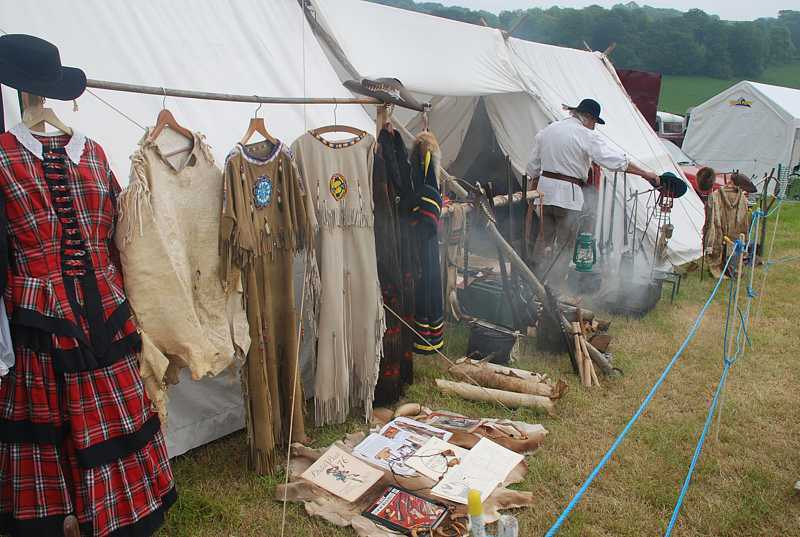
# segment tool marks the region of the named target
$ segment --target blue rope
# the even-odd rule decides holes
[[[678,518],[679,513],[686,495],[709,430],[724,386],[731,367],[732,362],[726,359],[720,380],[712,401],[702,432],[698,441],[686,476],[681,489],[664,537],[670,537]]]
[[[730,331],[731,319],[734,307],[735,282],[734,278],[729,278],[728,292],[726,318],[724,326],[723,356],[727,358],[730,354],[729,343],[728,343]],[[733,254],[736,255],[738,262],[738,256],[743,255],[741,252],[741,241],[737,240],[734,246],[734,250]]]
[[[748,346],[752,346],[748,331],[750,319],[750,314],[752,302],[756,295],[752,288],[755,265],[755,252],[752,252],[750,263],[750,281],[747,287],[747,302],[746,313],[742,314],[741,309],[734,303],[733,278],[729,287],[728,306],[725,324],[725,333],[723,363],[723,370],[700,436],[697,443],[684,481],[665,532],[663,537],[670,537],[678,518],[706,439],[709,430],[715,414],[730,370],[734,363],[744,354],[745,348],[742,344],[743,336]],[[736,352],[732,358],[728,353],[728,336],[730,332],[732,310],[735,306],[739,322],[736,337]],[[762,211],[758,210],[753,213],[746,249],[749,250],[755,243],[754,225],[758,218],[766,217]]]
[[[749,304],[745,314],[742,313],[741,308],[737,308],[740,323],[737,335],[737,352],[734,358],[734,362],[738,357],[738,353],[742,350],[738,340],[743,336],[748,346],[752,349],[752,342],[749,333]]]
[[[644,400],[597,465],[590,474],[551,527],[544,536],[551,537],[555,535],[582,498],[591,484],[612,456],[651,401],[654,396],[677,361],[686,349],[696,333],[706,312],[713,301],[724,279],[724,276],[738,250],[737,246],[729,257],[709,297],[701,309],[693,325],[684,341],[672,358]]]
[[[753,212],[746,245],[740,239],[735,241],[733,250],[727,260],[725,266],[710,295],[698,314],[692,327],[683,342],[635,413],[630,419],[607,451],[545,535],[545,537],[552,537],[557,533],[572,511],[578,504],[594,480],[607,463],[647,407],[673,367],[695,335],[708,309],[718,292],[734,257],[742,255],[754,245],[754,229],[756,221],[761,218],[766,219],[780,207],[783,201],[783,197],[778,197],[778,205],[765,214],[760,208]],[[745,314],[736,306],[738,320],[737,324],[736,351],[732,358],[728,353],[728,337],[730,333],[733,311],[734,279],[729,279],[728,298],[723,355],[723,371],[703,428],[664,537],[669,537],[673,531],[714,416],[727,378],[732,366],[744,352],[745,348],[741,343],[743,337],[749,346],[752,346],[748,331],[752,301],[757,296],[752,287],[753,272],[755,267],[755,252],[751,252],[750,282],[747,288],[747,298],[748,302]],[[772,263],[768,261],[765,265],[765,274]]]

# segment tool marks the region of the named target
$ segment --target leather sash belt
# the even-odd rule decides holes
[[[544,171],[541,174],[541,176],[566,182],[582,187],[587,183],[580,179],[554,172]]]

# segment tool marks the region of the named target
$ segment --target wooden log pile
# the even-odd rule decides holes
[[[443,379],[436,379],[436,385],[443,392],[457,395],[468,400],[488,402],[498,402],[510,408],[527,407],[543,409],[550,415],[554,412],[555,402],[567,392],[568,384],[562,380],[554,383],[544,375],[527,371],[469,359],[461,358],[448,370],[458,381],[451,381]]]
[[[582,311],[578,308],[576,312],[576,320],[570,323],[571,327],[572,345],[579,370],[579,375],[582,385],[586,387],[599,386],[600,382],[595,368],[595,364],[601,356],[605,361],[605,354],[612,338],[604,331],[608,329],[608,324],[593,318],[589,319],[583,318]],[[603,364],[596,364],[604,369]]]

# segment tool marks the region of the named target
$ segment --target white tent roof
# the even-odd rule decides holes
[[[601,54],[513,39],[505,40],[499,30],[472,25],[357,0],[313,0],[319,20],[336,40],[350,62],[361,75],[396,77],[410,90],[432,95],[434,107],[430,115],[430,129],[439,137],[443,152],[443,164],[446,168],[457,159],[464,143],[471,149],[474,143],[467,135],[479,97],[483,99],[491,127],[498,144],[518,172],[523,172],[527,163],[534,134],[553,120],[566,116],[561,104],[576,105],[582,98],[591,97],[601,102],[607,124],[597,129],[612,142],[623,149],[635,161],[659,172],[671,171],[681,176],[681,172],[624,90],[610,63]],[[701,253],[700,236],[704,218],[702,204],[692,189],[673,208],[675,231],[669,246],[672,263],[681,264],[696,259]],[[648,190],[648,183],[632,175],[629,179],[629,189]],[[621,238],[622,217],[620,209],[616,212],[619,229],[614,236]],[[413,131],[421,127],[418,117],[407,125]],[[616,200],[621,204],[623,194],[620,185]],[[652,228],[648,232],[653,239],[656,233]],[[638,221],[646,222],[644,211]]]
[[[57,45],[64,65],[82,67],[89,78],[137,84],[203,91],[284,97],[350,97],[319,46],[296,0],[221,0],[199,4],[191,0],[84,0],[77,2],[50,0],[23,2],[0,1],[0,19],[3,30],[10,33],[28,33],[48,40]],[[119,182],[126,185],[129,172],[129,158],[144,131],[120,114],[124,113],[142,126],[152,126],[162,105],[162,97],[97,90],[92,91],[122,112],[115,111],[88,92],[78,99],[79,112],[72,112],[72,103],[49,102],[64,122],[99,142],[107,152]],[[166,98],[166,104],[182,126],[205,133],[219,163],[242,136],[257,106],[252,104]],[[289,144],[308,128],[333,123],[333,106],[264,105],[260,112],[272,133]],[[375,126],[361,106],[338,106],[337,120],[370,131]],[[5,108],[19,117],[15,91]]]
[[[788,116],[800,122],[800,90],[786,87],[771,85],[755,82],[745,82],[769,99],[784,111]]]
[[[399,78],[409,90],[429,95],[474,96],[522,91],[500,32],[494,29],[465,24],[447,19],[357,0],[322,0],[314,2],[318,18],[326,27],[362,76]]]
[[[89,78],[183,89],[281,97],[350,97],[323,53],[296,0],[222,0],[198,3],[192,0],[83,0],[75,3],[58,0],[16,1],[0,1],[0,26],[8,33],[27,33],[49,40],[59,47],[64,65],[83,67]],[[144,126],[152,125],[162,105],[162,97],[93,90],[96,95],[109,103],[116,111],[88,92],[78,99],[79,111],[72,112],[72,104],[47,100],[64,122],[97,141],[106,149],[119,182],[126,185],[129,172],[129,159],[144,131],[121,114]],[[233,376],[223,375],[216,378],[182,382],[170,390],[167,444],[172,456],[244,427],[240,384]],[[166,103],[182,126],[205,133],[221,166],[229,149],[241,138],[256,107],[250,104],[167,98]],[[306,129],[334,122],[333,106],[263,105],[261,112],[271,132],[289,144]],[[338,121],[372,131],[375,125],[361,106],[339,106],[336,112]],[[3,87],[5,117],[8,128],[20,119],[16,92]]]
[[[800,90],[747,81],[742,81],[695,107],[692,111],[683,147],[684,151],[700,163],[724,172],[736,169],[749,176],[760,178],[778,165],[786,166],[797,165],[800,157]]]

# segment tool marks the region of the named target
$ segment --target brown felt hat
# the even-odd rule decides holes
[[[715,170],[709,167],[704,167],[698,170],[696,177],[698,189],[702,192],[706,193],[710,191],[713,187],[715,181],[716,175]]]
[[[746,176],[740,173],[736,173],[730,178],[734,185],[735,185],[742,190],[747,193],[753,193],[757,192],[757,189],[751,180]]]

